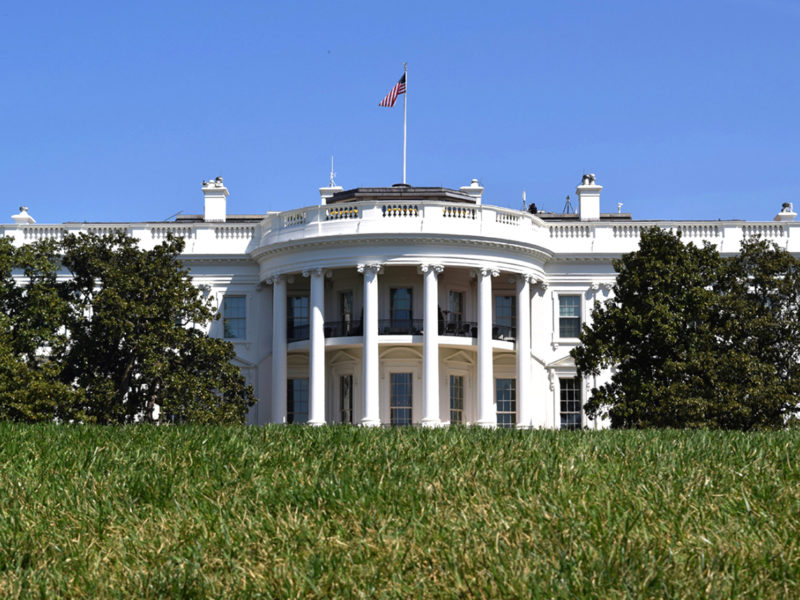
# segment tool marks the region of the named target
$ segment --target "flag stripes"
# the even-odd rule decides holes
[[[384,107],[393,107],[398,96],[406,92],[406,74],[404,73],[403,75],[386,96],[379,102],[379,106]]]

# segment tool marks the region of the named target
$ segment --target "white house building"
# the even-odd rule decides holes
[[[143,247],[153,247],[171,233],[185,238],[184,260],[198,286],[214,299],[223,317],[212,324],[209,334],[229,339],[236,348],[237,362],[259,399],[248,415],[249,423],[348,423],[368,425],[419,425],[475,424],[486,426],[570,428],[603,426],[587,420],[581,407],[595,381],[580,381],[570,355],[582,323],[589,319],[593,302],[609,296],[615,278],[611,260],[638,248],[640,231],[654,225],[680,231],[689,242],[711,241],[723,252],[737,253],[742,237],[758,234],[800,254],[800,227],[789,204],[770,222],[714,221],[635,221],[627,214],[600,212],[601,186],[588,174],[577,188],[578,204],[576,214],[531,213],[482,204],[483,189],[476,180],[459,190],[401,185],[385,188],[320,188],[320,202],[313,206],[262,215],[231,215],[226,208],[228,192],[221,178],[202,183],[205,208],[202,215],[182,215],[172,222],[36,224],[24,206],[0,232],[18,244],[84,231],[102,233],[123,230],[139,239]]]

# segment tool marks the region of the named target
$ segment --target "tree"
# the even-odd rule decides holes
[[[798,410],[800,395],[800,261],[773,243],[755,238],[744,240],[739,254],[723,263],[715,285],[719,306],[715,328],[716,360],[712,373],[713,420],[717,426],[736,429],[779,428]]]
[[[156,403],[161,407],[161,415],[172,419],[205,422],[241,422],[254,400],[253,392],[231,360],[234,356],[232,345],[225,341],[207,337],[204,328],[217,316],[209,300],[205,300],[178,259],[184,245],[183,239],[171,237],[151,250],[140,249],[136,240],[122,233],[106,236],[87,234],[66,236],[61,243],[62,263],[71,277],[60,285],[60,296],[70,307],[65,319],[67,341],[53,352],[62,363],[61,382],[82,388],[86,396],[86,420],[101,423],[127,423],[139,417],[149,418]]]
[[[697,427],[705,423],[705,400],[708,392],[707,363],[710,352],[710,315],[714,305],[714,293],[707,285],[719,263],[719,254],[712,248],[684,244],[677,235],[655,228],[642,233],[639,250],[614,261],[614,268],[618,275],[612,297],[603,304],[595,303],[591,327],[584,325],[580,334],[581,344],[571,352],[581,376],[600,374],[601,369],[615,367],[611,380],[593,391],[585,410],[590,417],[609,416],[613,427]]]
[[[58,348],[63,338],[61,327],[68,306],[59,296],[56,284],[58,266],[54,244],[50,242],[39,242],[16,249],[8,239],[0,237],[0,419],[28,422],[83,419],[83,392],[59,381],[59,366],[52,358],[53,350]]]
[[[734,429],[779,428],[797,409],[800,396],[800,314],[800,261],[774,245],[760,240],[745,240],[740,255],[724,260],[710,244],[701,248],[681,242],[680,235],[654,228],[642,233],[640,249],[613,263],[618,275],[612,298],[603,304],[595,303],[592,325],[583,325],[580,345],[571,352],[581,375],[598,375],[602,369],[612,368],[611,380],[594,390],[584,409],[590,417],[609,416],[613,427],[708,427]]]

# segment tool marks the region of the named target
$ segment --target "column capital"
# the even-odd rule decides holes
[[[591,291],[594,292],[598,291],[600,289],[600,285],[599,282],[593,281],[589,286]]]
[[[280,281],[286,281],[287,277],[285,274],[275,273],[276,274],[271,274],[266,277],[264,281],[268,285],[273,285]]]
[[[302,275],[305,279],[311,276],[322,276],[325,274],[325,270],[321,268],[316,268],[312,269],[307,269],[302,271]]]
[[[536,286],[540,288],[543,292],[547,290],[549,286],[548,282],[546,280],[542,279],[537,279],[534,284]]]
[[[357,270],[359,273],[366,274],[367,272],[371,272],[375,274],[382,274],[383,270],[383,265],[376,263],[369,264],[357,264]]]
[[[526,282],[529,284],[536,284],[537,280],[534,274],[530,273],[520,273],[515,276],[516,281],[521,282]]]
[[[494,278],[498,277],[500,273],[499,269],[492,267],[484,266],[476,268],[473,272],[473,276],[478,277],[485,277],[490,276]]]
[[[429,271],[433,271],[437,275],[444,271],[444,266],[439,264],[424,264],[424,263],[417,266],[417,272],[421,274],[425,274]]]
[[[604,283],[600,283],[600,288],[604,290],[605,292],[609,292],[613,289],[613,285],[615,285],[611,282],[602,282]]]

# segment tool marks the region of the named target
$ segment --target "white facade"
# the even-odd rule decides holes
[[[577,188],[580,212],[573,215],[537,214],[485,205],[477,180],[459,190],[397,186],[390,188],[320,188],[321,204],[267,215],[227,215],[227,191],[221,178],[203,184],[205,214],[180,217],[176,222],[36,224],[24,207],[0,233],[18,244],[61,236],[66,232],[123,230],[139,239],[142,247],[154,247],[170,232],[186,239],[183,261],[191,269],[195,282],[215,301],[223,316],[212,324],[209,335],[229,338],[236,348],[237,362],[259,398],[247,417],[254,424],[294,422],[325,423],[446,425],[452,423],[526,427],[603,426],[587,420],[579,408],[597,381],[579,381],[569,353],[576,343],[576,329],[589,319],[593,301],[608,298],[615,278],[611,260],[638,248],[640,231],[654,225],[680,231],[688,242],[712,241],[723,253],[736,253],[744,236],[758,234],[800,254],[800,228],[789,205],[771,222],[711,221],[706,222],[632,221],[629,215],[600,213],[600,187],[590,175]]]

